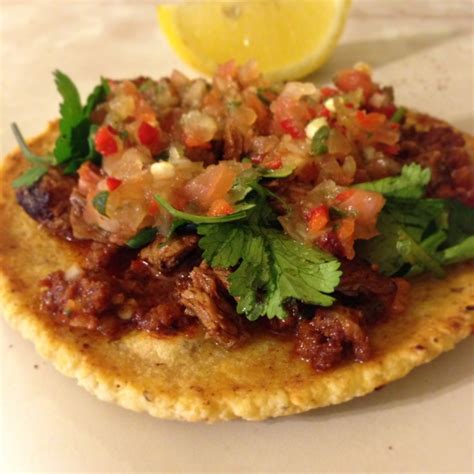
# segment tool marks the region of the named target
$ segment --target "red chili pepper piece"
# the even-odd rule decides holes
[[[331,87],[323,87],[320,89],[321,95],[322,93],[323,98],[328,98],[338,94],[339,93],[338,89]]]
[[[293,121],[292,119],[285,119],[280,122],[281,127],[284,132],[289,134],[292,138],[301,138],[304,136],[303,131],[299,129]]]
[[[329,110],[325,107],[323,107],[319,112],[317,115],[319,117],[323,117],[327,118],[327,119],[331,117],[331,111]]]
[[[95,136],[95,147],[98,152],[104,156],[108,156],[118,152],[118,147],[117,141],[112,128],[107,126],[102,126],[97,132]]]
[[[329,211],[326,205],[320,205],[310,210],[308,217],[308,229],[310,233],[315,233],[319,231],[325,227],[329,221]]]
[[[121,185],[122,181],[119,179],[112,177],[107,177],[106,182],[107,187],[109,191],[113,191]]]
[[[374,130],[384,123],[387,119],[385,115],[378,113],[368,113],[368,114],[363,111],[356,111],[356,118],[359,124],[364,128],[368,130]]]
[[[334,200],[335,202],[340,203],[348,199],[354,194],[355,190],[351,189],[346,189],[348,190],[343,191],[337,195],[335,199]]]
[[[282,160],[280,159],[275,159],[269,162],[263,163],[263,166],[269,169],[273,170],[280,169],[282,166]]]
[[[160,135],[159,130],[155,127],[146,122],[142,122],[138,129],[138,138],[141,144],[150,148],[158,147],[160,140]]]
[[[381,113],[387,117],[388,119],[392,119],[391,118],[397,109],[394,104],[390,104],[390,105],[385,106],[378,109],[377,108],[377,112]]]
[[[157,215],[158,214],[160,209],[159,205],[155,199],[153,199],[150,203],[148,210],[148,214],[153,217]]]

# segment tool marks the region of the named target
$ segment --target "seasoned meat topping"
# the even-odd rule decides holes
[[[143,249],[140,253],[140,257],[149,263],[158,271],[168,272],[174,269],[188,256],[198,248],[198,236],[192,234],[174,237],[168,240],[166,240],[162,237],[157,238],[153,243]]]
[[[437,126],[425,131],[419,131],[414,127],[402,128],[401,143],[399,158],[404,161],[413,161],[431,169],[432,177],[428,187],[429,196],[443,198],[457,198],[474,207],[474,164],[465,148],[465,141],[461,134],[449,127],[443,126]]]
[[[50,168],[47,173],[41,179],[32,186],[19,188],[16,193],[17,201],[29,216],[48,229],[52,234],[67,238],[71,238],[71,227],[69,217],[70,207],[69,198],[76,183],[74,178],[62,174],[55,168]]]
[[[229,295],[215,272],[204,263],[198,267],[194,268],[189,275],[190,278],[189,287],[180,294],[180,302],[185,306],[187,314],[195,316],[198,318],[204,327],[208,336],[220,344],[228,348],[236,346],[239,343],[247,336],[242,326],[240,318],[236,313],[235,308]]]
[[[393,312],[393,305],[397,294],[398,288],[396,281],[377,272],[364,262],[343,260],[342,263],[342,269],[343,273],[337,289],[343,296],[340,300],[361,310],[368,324],[373,324],[378,321],[388,317]]]
[[[362,326],[362,313],[358,310],[336,305],[330,308],[319,308],[312,320],[301,320],[298,326],[296,336],[296,353],[305,360],[309,361],[314,369],[318,371],[326,370],[340,362],[350,353],[356,361],[366,361],[370,355],[369,339]]]

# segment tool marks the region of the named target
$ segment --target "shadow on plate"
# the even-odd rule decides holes
[[[414,35],[375,39],[363,41],[358,41],[339,45],[331,58],[321,69],[308,76],[306,80],[322,83],[330,82],[334,74],[339,70],[350,67],[356,62],[361,61],[368,63],[373,67],[379,67],[408,57],[421,51],[432,48],[438,45],[468,33],[471,34],[469,30],[458,30],[454,31],[427,32]]]

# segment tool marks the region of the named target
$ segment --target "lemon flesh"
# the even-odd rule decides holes
[[[272,80],[283,80],[299,78],[312,72],[324,63],[332,52],[343,29],[351,0],[269,0],[255,2],[213,1],[158,6],[158,18],[162,29],[174,49],[183,60],[200,71],[212,74],[218,65],[232,59],[241,65],[250,59],[256,59],[263,73]]]

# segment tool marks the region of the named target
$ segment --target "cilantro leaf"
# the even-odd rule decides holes
[[[247,215],[248,210],[254,207],[254,203],[245,203],[235,206],[235,212],[231,214],[217,217],[187,213],[176,209],[164,198],[158,195],[155,195],[155,200],[169,213],[176,219],[178,219],[183,224],[189,222],[196,224],[209,223],[222,223],[244,219]]]
[[[402,107],[398,107],[392,116],[390,120],[391,122],[396,123],[401,123],[405,116],[407,112],[407,110],[405,107],[401,106]]]
[[[370,262],[378,265],[382,273],[389,275],[413,276],[426,271],[430,271],[439,277],[444,274],[441,266],[469,259],[474,257],[474,210],[457,202],[440,199],[416,199],[387,197],[387,202],[379,217],[377,225],[380,235],[370,240],[358,243],[357,248],[358,254]]]
[[[151,242],[155,239],[159,229],[152,227],[146,227],[141,230],[133,237],[126,242],[126,245],[130,248],[134,249],[138,249],[143,247]]]
[[[63,102],[60,106],[60,112],[63,120],[72,123],[81,121],[83,117],[83,112],[79,93],[75,85],[67,75],[57,69],[54,73],[55,83],[58,91],[63,98]]]
[[[21,152],[25,159],[31,163],[33,167],[25,171],[21,176],[14,180],[12,184],[15,189],[24,186],[30,186],[39,180],[43,175],[47,173],[48,168],[52,161],[52,155],[39,156],[34,154],[30,149],[26,143],[16,123],[12,123],[11,128]]]
[[[55,161],[55,165],[64,165],[64,172],[68,174],[76,171],[82,163],[88,160],[95,159],[98,157],[95,151],[91,137],[91,132],[94,126],[91,122],[90,116],[96,106],[101,102],[105,101],[110,90],[107,80],[101,79],[101,84],[95,87],[92,93],[90,94],[84,107],[82,107],[79,93],[76,87],[70,78],[59,70],[54,72],[56,87],[64,100],[60,106],[61,119],[59,123],[60,135],[57,140],[54,151]]]
[[[330,128],[327,126],[323,126],[317,130],[317,131],[314,135],[311,142],[311,150],[313,154],[318,155],[324,154],[328,152],[327,140],[329,136],[330,132]]]
[[[26,186],[27,187],[31,186],[40,179],[43,175],[47,173],[49,167],[42,165],[38,165],[31,168],[24,172],[21,176],[14,180],[12,184],[15,189]]]
[[[449,246],[457,245],[462,241],[467,238],[474,235],[474,209],[454,200],[445,201],[449,212],[448,225],[448,235],[446,243]]]
[[[441,259],[443,264],[450,264],[474,258],[474,235],[466,238],[456,245],[454,245],[445,249],[441,252]]]
[[[107,202],[110,194],[108,191],[102,191],[98,193],[97,193],[92,200],[92,204],[95,209],[103,216],[107,216],[106,211]]]
[[[399,176],[389,177],[370,182],[360,183],[353,187],[370,191],[378,192],[386,196],[406,198],[418,198],[424,195],[426,186],[429,182],[431,178],[431,172],[429,168],[424,169],[418,164],[413,163],[403,167]]]
[[[101,78],[101,83],[94,88],[92,92],[88,97],[86,101],[86,105],[84,106],[83,113],[85,116],[89,118],[91,114],[94,110],[96,106],[105,101],[106,101],[107,97],[110,92],[110,87],[107,81],[103,78]]]
[[[198,226],[197,231],[202,237],[199,244],[203,251],[203,258],[213,267],[236,268],[229,278],[230,287],[229,292],[238,300],[237,311],[245,314],[248,319],[254,320],[262,316],[284,318],[288,315],[284,306],[289,299],[294,298],[310,304],[329,306],[335,300],[327,293],[332,293],[340,280],[339,262],[332,256],[316,248],[306,246],[286,236],[283,232],[261,225],[260,214],[266,210],[261,200],[247,220],[238,224],[233,223],[217,224],[203,224]]]
[[[52,161],[52,155],[47,155],[43,156],[35,155],[30,149],[26,143],[23,136],[20,131],[18,126],[16,123],[12,123],[11,128],[16,140],[19,147],[25,159],[34,165],[49,165]]]

